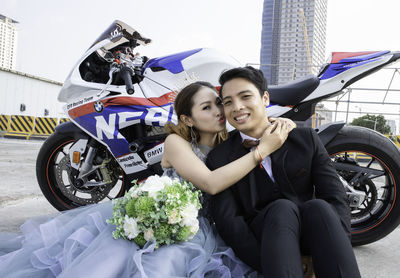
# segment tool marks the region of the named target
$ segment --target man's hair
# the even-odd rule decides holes
[[[222,97],[222,90],[225,83],[233,79],[237,78],[241,78],[245,79],[250,82],[258,89],[261,96],[263,96],[265,91],[267,90],[267,81],[262,72],[263,71],[261,71],[250,66],[245,66],[247,67],[240,67],[231,69],[226,71],[222,73],[219,79],[219,82],[221,85],[219,92],[221,97]]]

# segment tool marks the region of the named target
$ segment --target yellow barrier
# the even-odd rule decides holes
[[[7,131],[8,128],[10,123],[10,116],[8,115],[0,115],[0,131]]]
[[[398,145],[396,146],[400,148],[400,135],[393,136],[395,137],[395,144]]]
[[[33,132],[34,124],[34,118],[33,116],[11,115],[10,118],[9,125],[4,136],[7,137],[25,137],[26,139],[30,139],[29,138]]]
[[[59,124],[61,124],[65,122],[69,122],[70,121],[69,118],[60,118],[59,121],[58,125]]]
[[[397,146],[398,147],[400,148],[400,135],[389,135],[385,134],[386,137],[390,139],[393,138],[394,140],[394,142]]]
[[[395,143],[400,149],[400,135],[397,135],[396,138]]]
[[[35,119],[34,129],[32,135],[32,136],[39,137],[46,137],[50,135],[55,131],[55,127],[57,126],[57,118],[37,117]]]
[[[30,137],[48,137],[55,131],[55,127],[60,124],[66,122],[71,121],[67,118],[60,118],[38,117],[18,115],[0,115],[0,131],[4,132],[3,137],[25,137],[26,139],[30,139]]]

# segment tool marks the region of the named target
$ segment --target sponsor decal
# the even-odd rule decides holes
[[[147,161],[151,164],[153,164],[161,161],[164,149],[164,143],[162,143],[144,152],[145,157]]]
[[[96,122],[96,137],[103,141],[104,135],[109,139],[122,139],[122,137],[118,130],[134,124],[141,123],[154,126],[162,126],[173,118],[173,108],[172,104],[162,107],[156,107],[146,108],[142,111],[126,112],[113,113],[109,114],[108,119],[104,115],[100,115],[95,117],[94,118]]]
[[[112,40],[117,37],[122,35],[121,31],[122,29],[122,27],[118,24],[116,24],[117,27],[113,30],[110,32],[110,36],[109,39]]]
[[[128,154],[128,155],[118,158],[117,160],[120,165],[124,170],[127,174],[133,173],[145,169],[143,168],[147,168],[146,164],[143,161],[137,154]]]
[[[170,101],[173,102],[174,102],[175,99],[177,94],[185,87],[190,84],[200,80],[200,78],[193,72],[189,75],[185,70],[184,72],[184,76],[177,80],[174,84],[174,85],[176,88],[170,96]]]
[[[86,98],[70,103],[67,105],[67,109],[69,110],[76,107],[87,103],[92,101],[93,100],[93,96]]]
[[[101,101],[98,101],[94,102],[94,110],[99,113],[103,111],[104,107],[103,103]]]
[[[160,146],[155,149],[151,150],[147,152],[146,153],[146,157],[147,159],[151,159],[153,157],[158,155],[163,154],[163,145]]]

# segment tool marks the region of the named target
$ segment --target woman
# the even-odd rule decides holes
[[[224,244],[206,218],[200,217],[200,230],[191,241],[162,247],[153,252],[155,244],[148,244],[142,250],[133,242],[120,239],[115,241],[112,237],[114,226],[105,223],[112,215],[111,201],[69,211],[49,220],[29,220],[21,226],[23,236],[0,235],[0,277],[152,277],[203,277],[206,273],[208,277],[240,277],[258,275],[235,257],[231,249]],[[258,147],[247,155],[224,167],[210,172],[203,162],[209,150],[226,137],[225,123],[220,102],[214,89],[209,83],[197,82],[186,87],[178,95],[174,105],[178,115],[178,125],[170,125],[166,128],[171,133],[165,141],[165,155],[162,161],[166,176],[181,177],[194,183],[199,189],[210,194],[215,194],[225,189],[245,175],[258,164],[259,160],[270,154],[284,142],[291,127],[283,121],[276,121],[264,135]],[[207,197],[203,201],[203,207],[207,208]],[[208,216],[205,208],[203,215]]]

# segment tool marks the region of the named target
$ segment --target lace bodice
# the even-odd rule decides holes
[[[200,160],[205,163],[206,158],[209,152],[212,148],[208,146],[199,144],[195,144],[191,143],[191,146],[193,151]],[[210,195],[204,192],[202,192],[202,196],[200,199],[201,205],[202,203],[202,208],[199,213],[199,215],[208,218],[211,222],[211,217],[209,213],[209,205]],[[163,176],[167,176],[173,179],[178,178],[181,182],[184,180],[177,172],[173,167],[168,167],[170,168],[163,168]]]

